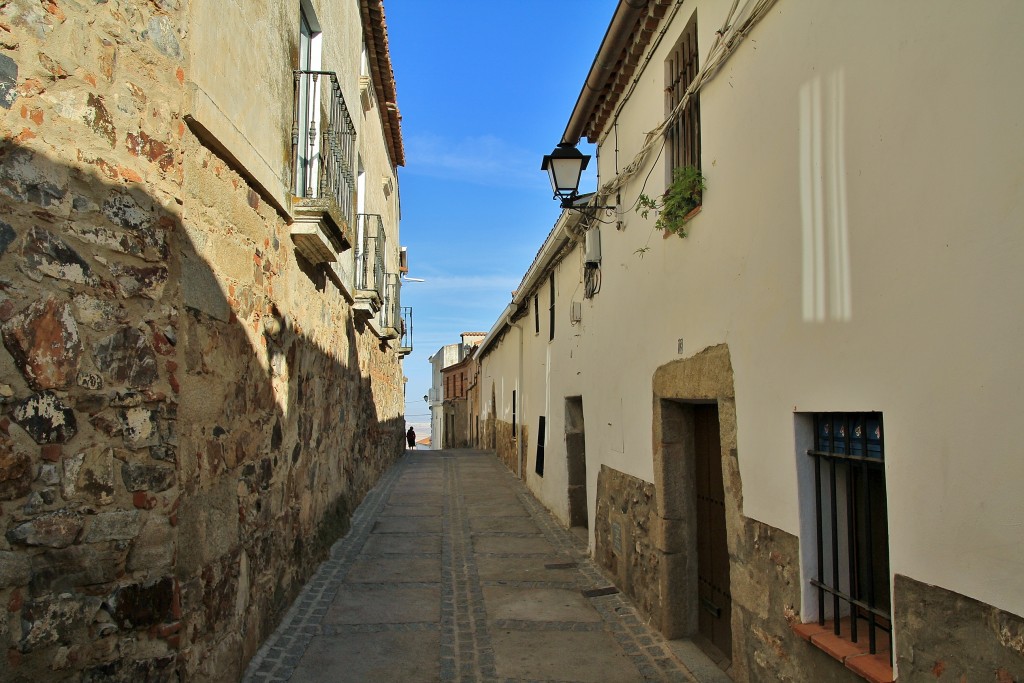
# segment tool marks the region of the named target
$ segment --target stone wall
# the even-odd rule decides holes
[[[512,424],[494,418],[493,422],[494,428],[494,447],[498,457],[514,475],[520,472],[517,462],[518,454],[516,440],[513,434]],[[518,425],[519,437],[524,445],[528,443],[528,430],[526,426]],[[523,459],[527,456],[524,447]],[[522,470],[525,472],[525,465]]]
[[[350,512],[401,451],[402,372],[395,352],[354,324],[348,304],[322,272],[296,257],[284,218],[247,182],[247,177],[201,144],[184,122],[185,53],[184,2],[25,2],[0,4],[0,329],[6,351],[0,351],[0,605],[1,680],[235,680],[329,546],[346,529]]]
[[[931,680],[943,682],[974,681],[992,681],[1002,683],[1024,681],[1024,619],[962,595],[897,574],[894,580],[894,609],[898,673],[901,681]]]
[[[659,576],[661,555],[654,545],[651,529],[656,520],[654,485],[603,465],[598,476],[597,507],[595,517],[595,559],[615,580],[617,586],[634,600],[645,615],[657,614],[661,601]]]

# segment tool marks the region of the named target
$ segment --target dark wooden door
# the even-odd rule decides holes
[[[698,633],[727,658],[731,659],[731,601],[728,552],[726,534],[723,475],[717,405],[697,405],[694,410],[695,436],[698,566]]]

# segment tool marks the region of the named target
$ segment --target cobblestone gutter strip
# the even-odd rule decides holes
[[[494,655],[487,629],[487,621],[481,584],[473,552],[470,525],[465,509],[459,481],[459,467],[457,459],[445,460],[445,498],[443,518],[442,579],[442,623],[440,677],[442,681],[460,681],[465,683],[483,680],[491,681],[497,678]]]
[[[328,559],[322,563],[290,608],[275,631],[265,642],[250,661],[243,679],[244,683],[284,682],[289,680],[313,637],[324,633],[321,622],[353,562],[361,551],[379,514],[409,459],[401,459],[386,472],[376,487],[370,491],[353,514],[349,533],[333,545]]]
[[[665,639],[658,633],[645,627],[638,617],[635,608],[623,594],[618,593],[590,599],[601,616],[605,629],[612,633],[641,674],[649,681],[677,681],[687,683],[700,683],[672,654]],[[576,560],[581,577],[581,590],[607,587],[612,583],[591,560],[583,542],[568,529],[563,526],[527,491],[522,483],[517,481],[519,499],[541,529],[546,538],[563,554]]]

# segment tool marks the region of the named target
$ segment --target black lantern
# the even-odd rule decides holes
[[[548,172],[555,198],[560,198],[563,208],[568,208],[571,203],[577,196],[581,173],[587,166],[591,157],[583,154],[571,143],[560,143],[551,154],[544,156],[541,169]]]

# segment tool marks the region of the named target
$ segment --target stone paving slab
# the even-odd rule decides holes
[[[341,590],[324,617],[324,624],[375,624],[438,623],[440,619],[440,587],[409,587],[401,585],[379,585],[367,584],[364,590]]]
[[[347,582],[383,583],[388,582],[429,582],[438,580],[441,566],[440,557],[411,557],[403,555],[392,555],[390,556],[361,556],[351,567],[346,578]]]
[[[441,517],[443,510],[443,505],[439,504],[435,505],[386,505],[380,513],[381,517]]]
[[[542,536],[527,536],[523,537],[505,536],[490,536],[474,535],[473,540],[473,547],[476,553],[481,554],[532,554],[551,555],[555,553],[555,546]]]
[[[507,631],[497,633],[493,638],[497,672],[500,677],[508,679],[575,681],[583,683],[623,683],[646,680],[634,666],[632,661],[621,649],[611,635],[605,632]]]
[[[368,539],[363,552],[368,555],[381,554],[414,554],[418,553],[441,554],[441,534],[409,534],[387,533],[375,533]]]
[[[608,586],[610,582],[589,558],[584,540],[562,526],[490,452],[466,451],[413,451],[388,471],[353,514],[349,535],[337,542],[276,629],[251,660],[245,682],[425,681],[507,683],[556,683],[594,681],[698,681],[679,657],[690,657],[700,667],[706,665],[690,648],[676,648],[677,656],[660,635],[646,627],[629,600],[619,593],[586,599],[580,591]]]
[[[514,586],[484,586],[483,591],[486,612],[490,618],[531,622],[601,622],[601,617],[587,600],[576,590],[545,588],[526,588]]]
[[[470,520],[470,528],[474,533],[487,532],[502,532],[513,533],[542,534],[540,529],[530,518],[516,517],[487,517],[474,515]]]
[[[373,533],[440,533],[442,529],[442,517],[426,517],[418,516],[416,517],[381,517],[373,527]]]
[[[357,683],[380,682],[433,683],[440,680],[437,661],[440,634],[425,632],[382,632],[371,633],[345,633],[334,636],[321,636],[313,639],[290,680],[306,683]]]
[[[574,569],[547,569],[544,564],[565,562],[566,558],[552,555],[515,558],[491,556],[477,556],[476,560],[478,575],[482,581],[552,582],[567,583],[575,583],[578,572]]]

